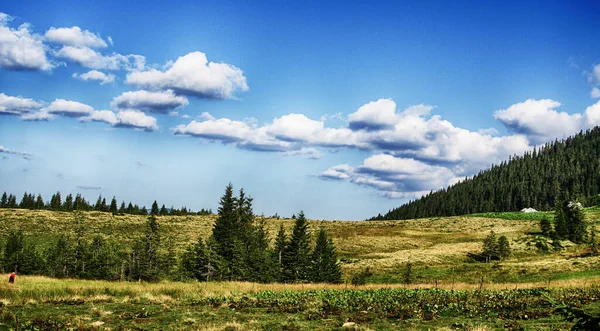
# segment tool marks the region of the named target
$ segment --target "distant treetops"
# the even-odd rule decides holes
[[[137,204],[133,205],[130,201],[127,206],[123,200],[119,206],[116,197],[113,197],[109,204],[106,199],[100,194],[95,204],[92,204],[78,193],[73,199],[73,194],[68,194],[63,201],[60,192],[53,194],[49,202],[45,202],[40,193],[36,196],[33,194],[25,192],[19,204],[15,195],[4,192],[0,199],[0,208],[42,209],[61,211],[73,211],[77,210],[88,211],[97,211],[110,212],[114,214],[148,215],[149,213],[145,206],[140,208]],[[185,206],[179,209],[172,207],[168,209],[164,205],[159,209],[157,201],[154,201],[150,214],[163,216],[170,215],[180,216],[185,215],[211,215],[213,210],[204,208],[197,212],[189,211]]]

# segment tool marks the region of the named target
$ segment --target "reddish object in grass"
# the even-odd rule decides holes
[[[16,276],[15,272],[13,272],[9,275],[9,279],[8,283],[10,284],[14,284],[16,277]]]

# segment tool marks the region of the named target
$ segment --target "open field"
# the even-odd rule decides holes
[[[566,303],[572,306],[595,310],[594,302],[600,298],[600,288],[590,283],[597,283],[599,279],[584,283],[580,281],[557,282],[547,289],[540,284],[505,284],[509,289],[495,289],[473,290],[471,284],[455,284],[455,290],[430,288],[422,285],[411,287],[400,285],[371,285],[356,287],[345,285],[311,284],[258,284],[237,282],[197,283],[160,282],[155,284],[100,281],[60,280],[34,276],[23,276],[15,286],[0,285],[0,328],[15,328],[18,322],[22,329],[54,329],[95,330],[118,329],[146,330],[155,329],[240,330],[277,329],[298,330],[311,329],[334,330],[351,323],[354,329],[445,329],[486,330],[507,328],[516,329],[567,329],[573,324],[554,314],[554,306],[549,300]]]
[[[30,326],[39,323],[38,328],[72,329],[222,329],[225,325],[229,329],[336,329],[350,321],[361,329],[434,329],[442,327],[457,329],[480,330],[504,328],[521,329],[567,329],[573,324],[556,315],[546,296],[573,306],[596,310],[594,304],[600,297],[600,257],[585,256],[587,246],[564,242],[565,250],[540,254],[533,244],[539,232],[539,214],[490,214],[398,221],[354,222],[310,220],[311,232],[324,227],[333,238],[340,255],[345,279],[368,268],[373,272],[365,286],[314,284],[199,283],[163,282],[155,284],[55,279],[33,276],[19,276],[16,286],[0,285],[1,327],[14,328],[17,320]],[[106,239],[117,240],[126,245],[142,234],[146,219],[141,216],[116,216],[100,212],[75,213],[2,209],[0,213],[0,236],[18,228],[42,247],[52,242],[61,234],[73,234],[76,216],[84,219],[87,235],[102,234]],[[165,216],[158,219],[165,239],[172,241],[179,252],[189,243],[209,235],[216,216]],[[481,240],[491,231],[508,237],[514,254],[507,260],[488,264],[468,261],[467,254],[481,252]],[[290,233],[294,220],[267,219],[266,223],[272,239],[281,223]],[[407,261],[413,264],[414,285],[400,285]],[[587,221],[595,228],[598,224],[600,209],[587,209]]]

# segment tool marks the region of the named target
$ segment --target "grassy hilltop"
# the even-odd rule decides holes
[[[473,215],[400,221],[345,222],[341,221],[309,221],[312,233],[323,226],[332,237],[342,260],[345,284],[261,284],[237,282],[187,283],[164,281],[156,284],[55,279],[33,276],[18,276],[16,286],[0,285],[0,328],[15,328],[17,319],[24,326],[41,329],[152,329],[336,329],[349,322],[358,329],[420,329],[450,327],[455,329],[482,330],[508,327],[515,329],[567,329],[574,325],[558,315],[548,299],[594,310],[593,304],[600,298],[600,257],[587,256],[587,245],[564,242],[565,250],[541,254],[535,246],[541,217],[552,217],[552,213],[488,213]],[[62,234],[74,234],[76,213],[40,210],[4,209],[0,211],[0,238],[12,230],[21,229],[26,236],[42,246],[51,244]],[[117,216],[102,212],[82,212],[88,236],[99,234],[127,245],[143,234],[146,217],[133,215]],[[162,216],[158,219],[164,239],[173,241],[178,252],[199,237],[207,238],[216,216]],[[482,240],[492,231],[509,239],[513,254],[508,260],[491,263],[470,262],[466,254],[482,252]],[[289,233],[293,225],[292,219],[267,219],[271,240],[282,223]],[[349,278],[367,268],[372,272],[365,285],[357,287],[349,284]],[[600,209],[586,209],[586,218],[592,229],[598,226]],[[413,282],[410,286],[402,284],[407,261],[412,264]]]

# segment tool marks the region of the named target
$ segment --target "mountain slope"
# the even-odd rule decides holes
[[[378,220],[409,219],[427,217],[460,215],[496,211],[515,211],[530,207],[540,210],[552,209],[560,198],[578,199],[590,205],[597,203],[597,196],[600,191],[600,127],[596,127],[563,140],[549,143],[522,156],[514,156],[507,161],[483,171],[471,178],[427,195],[391,210],[384,215],[379,215],[371,219]]]

